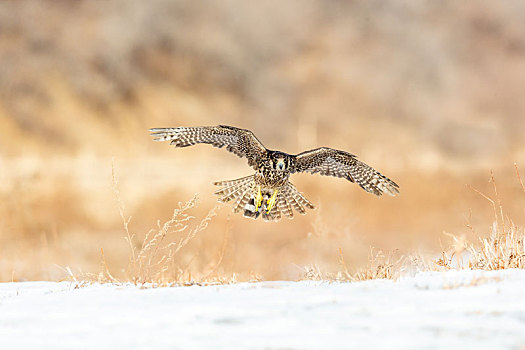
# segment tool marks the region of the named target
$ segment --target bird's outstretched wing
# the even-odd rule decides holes
[[[243,157],[247,158],[250,166],[256,168],[257,160],[266,150],[262,143],[258,140],[252,132],[248,130],[224,125],[217,126],[191,127],[163,128],[154,128],[150,129],[151,135],[154,141],[171,141],[170,144],[180,147],[185,147],[201,143],[207,143],[219,148],[226,147],[227,150],[242,158]]]
[[[292,172],[302,172],[319,173],[322,175],[332,176],[344,178],[352,182],[355,182],[366,191],[379,196],[386,193],[392,196],[399,194],[399,186],[394,182],[366,164],[357,160],[355,156],[346,152],[325,147],[322,147],[297,154],[292,168]]]

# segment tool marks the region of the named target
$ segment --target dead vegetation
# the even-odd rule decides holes
[[[130,186],[120,182],[113,165],[108,189],[113,199],[107,204],[113,214],[120,219],[119,231],[105,231],[93,221],[89,230],[67,235],[63,233],[77,223],[79,218],[86,221],[89,216],[83,208],[84,197],[72,183],[63,180],[60,187],[72,197],[62,201],[63,193],[49,191],[50,197],[44,197],[38,187],[47,188],[35,180],[22,184],[4,196],[3,207],[12,213],[3,224],[13,223],[25,228],[18,241],[9,241],[3,235],[3,251],[0,262],[1,280],[46,279],[56,280],[67,278],[74,280],[107,283],[133,283],[137,285],[154,286],[225,283],[271,279],[304,279],[338,281],[357,281],[382,278],[396,279],[405,274],[417,271],[437,271],[466,268],[488,270],[525,267],[524,234],[520,207],[525,190],[517,165],[510,181],[496,183],[496,176],[492,172],[488,184],[479,183],[466,191],[474,196],[468,204],[476,209],[470,210],[463,228],[445,234],[445,239],[450,241],[437,257],[435,252],[440,250],[427,248],[425,254],[414,254],[411,246],[400,249],[402,240],[394,241],[390,246],[374,244],[375,248],[367,249],[374,236],[359,241],[349,228],[358,226],[347,221],[341,231],[333,218],[342,214],[324,207],[308,216],[275,225],[266,225],[229,214],[230,207],[213,206],[203,211],[203,204],[197,205],[197,196],[179,205],[166,218],[158,221],[153,230],[145,229],[140,223],[169,205],[167,197],[156,198],[151,209],[144,205],[128,214],[124,204]],[[56,227],[43,210],[67,216]],[[355,217],[362,215],[367,226],[378,221],[356,210]],[[491,215],[475,215],[484,212],[483,207],[490,208]],[[22,207],[24,202],[27,211],[14,210],[12,206]],[[484,223],[490,224],[488,231],[480,229]],[[404,222],[408,230],[415,222]],[[440,222],[431,222],[438,231]],[[411,209],[403,206],[397,213]],[[35,238],[34,230],[41,233]],[[392,220],[387,215],[382,220]],[[376,200],[374,207],[382,203]],[[263,227],[264,231],[252,230]],[[53,188],[60,186],[53,182]]]
[[[125,240],[129,247],[129,261],[126,270],[126,277],[122,279],[115,278],[111,273],[102,250],[101,265],[101,270],[98,275],[87,275],[88,280],[104,283],[132,283],[139,286],[154,286],[187,285],[207,283],[228,283],[235,282],[235,274],[229,278],[212,275],[222,260],[222,252],[214,268],[202,274],[192,275],[189,266],[193,259],[186,262],[179,258],[179,253],[190,241],[207,228],[209,222],[216,214],[216,208],[212,209],[202,220],[198,221],[187,213],[197,204],[197,196],[184,203],[179,203],[179,207],[173,211],[172,217],[162,224],[158,223],[158,227],[147,232],[139,247],[134,247],[135,235],[130,232],[129,225],[130,218],[125,218],[122,206],[120,210],[123,221],[123,227],[126,235]]]
[[[64,268],[71,280],[81,286],[85,283],[111,283],[115,284],[132,283],[137,286],[144,287],[162,287],[179,285],[196,285],[225,284],[238,282],[239,275],[234,273],[228,275],[218,273],[218,269],[223,259],[227,243],[227,234],[218,253],[216,261],[211,262],[204,270],[193,273],[190,267],[195,257],[191,255],[184,257],[179,253],[198,235],[207,229],[210,222],[217,214],[220,204],[211,209],[205,217],[200,220],[189,214],[196,207],[198,200],[197,194],[185,203],[179,202],[178,207],[174,210],[170,219],[163,223],[157,222],[157,227],[148,231],[138,246],[136,244],[136,235],[130,231],[130,222],[133,218],[125,216],[125,208],[120,192],[118,177],[113,162],[112,167],[112,181],[113,191],[122,223],[123,230],[125,234],[124,239],[128,247],[128,263],[125,269],[124,277],[118,278],[114,277],[106,261],[104,250],[101,250],[100,273],[86,273],[79,276],[75,275],[69,267]],[[261,276],[253,274],[247,278],[240,276],[243,280],[256,281],[261,280]]]
[[[499,195],[495,177],[491,172],[490,182],[493,186],[493,195],[492,197],[476,189],[471,188],[491,204],[494,214],[494,220],[487,237],[480,236],[478,242],[472,243],[467,241],[464,236],[459,236],[448,234],[453,240],[453,246],[447,251],[443,251],[441,256],[436,262],[437,265],[446,269],[460,268],[465,268],[485,270],[498,270],[512,268],[525,268],[525,239],[524,228],[517,225],[510,217],[506,215]],[[525,188],[522,181],[517,165],[515,165],[517,178],[523,192],[525,192]],[[466,226],[473,231],[475,230],[469,222]]]
[[[40,240],[31,243],[32,255],[28,261],[38,261],[46,279],[68,278],[79,283],[132,283],[139,286],[159,286],[205,284],[222,284],[243,281],[258,281],[266,278],[272,260],[279,254],[275,247],[284,243],[274,242],[279,236],[285,244],[281,249],[286,250],[291,238],[266,233],[264,244],[250,243],[237,250],[243,239],[253,239],[252,232],[236,237],[229,218],[225,222],[216,216],[222,207],[214,206],[206,212],[198,209],[196,195],[184,203],[180,203],[166,220],[158,221],[154,229],[142,232],[131,224],[141,218],[127,216],[120,183],[113,163],[111,175],[113,201],[110,205],[117,208],[121,229],[119,234],[112,234],[116,240],[104,248],[86,234],[80,234],[83,240],[62,242],[57,230],[52,237],[43,233]],[[498,270],[512,268],[525,268],[524,230],[508,213],[495,175],[491,173],[489,183],[492,195],[470,186],[469,191],[478,197],[472,197],[476,203],[480,202],[492,209],[491,224],[488,232],[479,229],[474,212],[470,211],[465,224],[465,232],[457,234],[445,233],[449,248],[443,249],[437,257],[429,250],[424,254],[414,254],[409,250],[370,248],[367,258],[357,261],[347,252],[366,251],[366,246],[355,241],[354,237],[334,231],[333,224],[326,221],[320,211],[312,215],[311,226],[312,232],[296,240],[306,246],[295,265],[301,273],[287,279],[304,279],[349,282],[376,279],[397,279],[406,274],[418,271],[440,271],[458,269]],[[90,252],[86,259],[98,262],[99,269],[80,269],[74,262],[74,252]],[[3,280],[19,280],[24,270],[4,264],[9,255],[3,254]],[[517,164],[515,174],[514,198],[525,196],[525,189]],[[13,199],[17,201],[27,201],[27,197],[19,193]],[[82,214],[81,206],[77,204],[66,212],[73,210]],[[33,227],[35,221],[28,218],[25,227]],[[267,265],[258,268],[253,261],[261,261]],[[348,241],[355,249],[342,244]],[[242,265],[235,265],[240,257]],[[55,205],[67,205],[59,201]],[[278,269],[284,268],[279,261]],[[71,184],[63,183],[69,189]]]
[[[361,281],[373,279],[389,279],[396,280],[407,272],[422,271],[438,271],[463,269],[484,270],[488,271],[517,268],[525,269],[525,235],[524,228],[519,226],[505,213],[499,193],[494,173],[491,172],[489,183],[493,186],[493,196],[488,195],[470,186],[468,187],[479,195],[491,205],[494,215],[494,220],[488,235],[478,234],[470,222],[465,225],[478,238],[478,242],[470,242],[465,235],[455,235],[447,232],[443,233],[452,240],[450,247],[443,250],[438,258],[431,258],[427,256],[410,254],[402,255],[397,251],[384,252],[371,247],[367,266],[352,273],[344,260],[343,252],[339,249],[339,260],[340,270],[335,273],[323,273],[318,266],[310,265],[304,267],[304,278],[311,280],[348,281]],[[525,188],[517,165],[515,163],[516,175],[521,191],[525,192]]]
[[[101,249],[101,271],[97,274],[87,274],[83,276],[84,280],[101,283],[131,283],[141,286],[154,286],[185,285],[203,282],[200,276],[195,281],[188,268],[192,261],[184,263],[178,258],[178,254],[190,241],[207,228],[210,221],[216,214],[217,207],[213,208],[202,220],[198,221],[192,216],[188,212],[196,206],[197,200],[197,195],[185,203],[179,202],[178,207],[174,210],[170,219],[162,224],[157,221],[157,228],[147,232],[138,248],[135,244],[136,235],[130,231],[129,225],[132,218],[125,215],[125,208],[120,193],[119,184],[114,162],[112,166],[112,187],[125,234],[124,239],[128,246],[129,261],[125,271],[125,278],[118,279],[113,276],[106,262],[104,251]],[[222,283],[230,282],[224,279],[218,280]]]
[[[433,6],[387,2],[268,1],[263,3],[213,0],[206,6],[182,0],[117,0],[113,2],[29,0],[0,2],[0,264],[0,281],[78,278],[89,275],[90,281],[148,283],[267,280],[313,278],[348,280],[395,278],[402,272],[423,269],[514,266],[522,264],[520,252],[509,248],[523,236],[524,195],[514,187],[514,173],[508,172],[508,164],[523,157],[524,67],[524,13],[511,2],[486,2],[482,5],[446,0],[438,12]],[[248,175],[249,167],[233,155],[203,146],[177,151],[153,144],[145,131],[152,126],[203,125],[229,124],[252,129],[268,147],[294,153],[324,145],[351,151],[401,184],[401,197],[377,199],[343,180],[298,175],[292,181],[322,210],[275,224],[264,225],[231,214],[228,207],[216,208],[211,181]],[[485,214],[487,201],[463,185],[467,183],[487,194],[486,172],[492,166],[498,174],[498,197],[506,200],[504,216],[494,195],[497,217]],[[109,167],[111,156],[119,160],[119,203],[115,204]],[[455,234],[452,249],[441,249],[442,229]],[[185,208],[176,204],[199,192],[200,204]],[[478,230],[466,228],[462,214],[468,207],[473,214],[468,224]],[[436,265],[435,252],[445,251]],[[206,221],[211,211],[218,215]],[[204,219],[207,228],[198,231]]]

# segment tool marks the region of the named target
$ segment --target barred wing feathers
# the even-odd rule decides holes
[[[266,152],[266,148],[262,144],[251,131],[234,127],[223,125],[217,126],[191,127],[163,128],[154,128],[150,129],[151,135],[154,141],[171,141],[170,144],[180,147],[185,147],[201,143],[210,144],[219,148],[226,147],[227,150],[242,158],[247,158],[250,166],[256,168],[257,159]]]
[[[356,159],[355,155],[349,153],[344,151],[323,147],[300,153],[296,155],[292,172],[300,172],[319,173],[322,175],[344,178],[352,182],[355,182],[366,191],[374,194],[380,196],[384,193],[394,196],[399,194],[399,187],[396,183],[366,164]]]

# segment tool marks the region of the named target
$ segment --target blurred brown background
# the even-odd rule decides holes
[[[205,145],[180,150],[151,141],[147,129],[153,127],[228,124],[251,129],[268,148],[294,153],[322,145],[348,150],[396,181],[401,187],[401,197],[378,199],[344,180],[304,174],[294,175],[291,180],[319,209],[289,221],[266,223],[233,215],[229,206],[222,206],[207,228],[180,252],[179,263],[194,274],[203,273],[224,253],[218,269],[222,274],[257,275],[267,279],[299,279],[305,265],[315,265],[324,271],[337,271],[339,248],[351,269],[366,264],[370,246],[388,250],[434,254],[450,240],[442,232],[485,236],[493,219],[491,204],[464,185],[469,184],[490,194],[490,169],[494,169],[504,207],[515,222],[523,224],[525,201],[514,173],[514,161],[525,170],[525,98],[525,5],[524,1],[428,2],[382,1],[267,1],[213,0],[205,2],[166,0],[69,1],[65,0],[0,1],[0,280],[63,279],[65,265],[75,272],[98,272],[102,247],[109,267],[116,276],[126,276],[127,248],[111,180],[111,160],[114,156],[126,216],[132,216],[130,226],[138,245],[149,229],[169,218],[174,208],[198,192],[200,200],[193,213],[200,220],[216,205],[212,181],[241,177],[253,172],[243,159]]]

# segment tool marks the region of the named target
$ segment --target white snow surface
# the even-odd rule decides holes
[[[75,283],[35,282],[0,283],[0,349],[311,349],[525,349],[525,270],[505,270],[500,271],[473,271],[425,272],[396,281],[383,280],[349,283],[336,283],[311,281],[242,283],[229,285],[139,289],[134,286],[94,285],[75,289]]]

